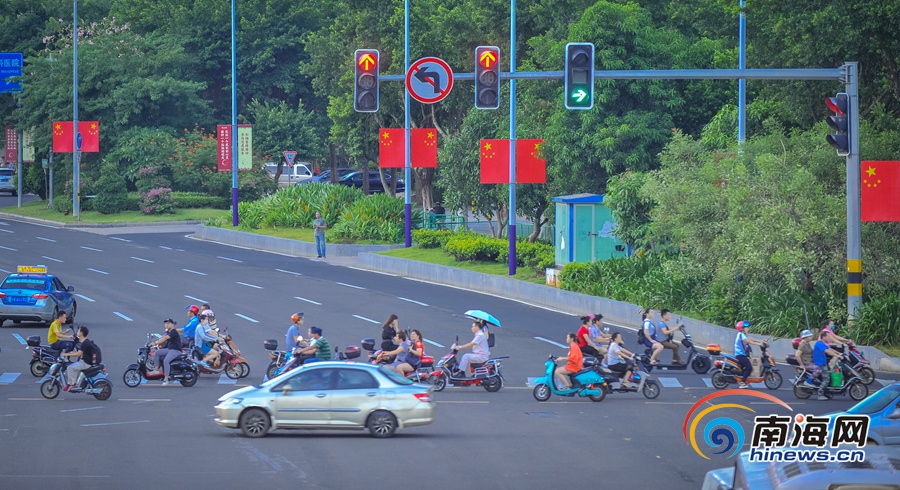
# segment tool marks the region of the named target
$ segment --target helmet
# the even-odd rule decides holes
[[[303,319],[304,314],[303,312],[299,312],[294,314],[291,316],[291,321],[294,323],[300,322],[299,321],[302,317]]]
[[[208,309],[202,312],[203,315],[210,316],[214,316],[214,314],[212,310]]]
[[[190,305],[185,308],[186,309],[190,311],[195,315],[198,315],[199,313],[199,307],[195,305]]]
[[[740,332],[741,332],[745,329],[750,327],[751,325],[749,321],[744,320],[742,321],[738,321],[735,325],[736,330]]]

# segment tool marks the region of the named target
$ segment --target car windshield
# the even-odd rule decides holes
[[[414,382],[400,375],[394,371],[383,366],[380,366],[379,369],[380,372],[389,379],[396,384],[401,385],[410,385],[414,384]]]
[[[0,287],[3,289],[26,289],[38,291],[44,291],[46,288],[46,278],[41,277],[17,276],[7,277]]]
[[[900,396],[900,384],[894,384],[884,388],[878,392],[847,410],[846,413],[855,414],[873,414],[881,411]]]

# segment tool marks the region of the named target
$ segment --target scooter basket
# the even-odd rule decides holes
[[[434,363],[434,358],[431,356],[422,356],[420,360],[420,367],[424,368],[433,367]]]
[[[346,359],[355,359],[360,357],[360,347],[352,345],[346,347],[344,354]]]
[[[708,344],[707,350],[710,355],[718,355],[721,353],[721,349],[719,345],[715,344]]]
[[[278,341],[275,339],[268,339],[264,341],[264,349],[272,351],[277,350],[278,345]]]
[[[35,335],[33,336],[29,336],[26,338],[26,342],[29,347],[39,347],[40,345],[40,337],[39,335]]]
[[[375,350],[375,340],[372,338],[365,338],[361,340],[361,345],[363,350],[370,351],[370,352]]]

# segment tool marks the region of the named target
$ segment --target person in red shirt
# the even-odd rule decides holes
[[[602,352],[600,347],[590,335],[589,327],[592,321],[591,316],[583,316],[581,319],[582,324],[577,333],[576,342],[580,349],[582,354],[585,355],[592,356],[598,359],[602,359],[604,352]]]
[[[558,389],[563,390],[571,389],[569,382],[569,375],[577,372],[581,370],[583,366],[583,356],[582,351],[578,344],[578,339],[574,333],[567,333],[567,342],[569,346],[569,353],[567,357],[558,359],[557,362],[567,361],[566,365],[557,367],[554,372],[557,381]]]

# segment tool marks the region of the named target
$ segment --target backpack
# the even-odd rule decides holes
[[[637,344],[641,346],[645,346],[645,338],[643,326],[637,330]]]
[[[97,344],[91,340],[91,344],[93,345],[93,351],[94,353],[92,365],[98,365],[102,363],[102,354],[101,350]]]
[[[491,334],[489,330],[485,327],[484,331],[487,338],[488,348],[493,348],[495,344],[495,336]]]

